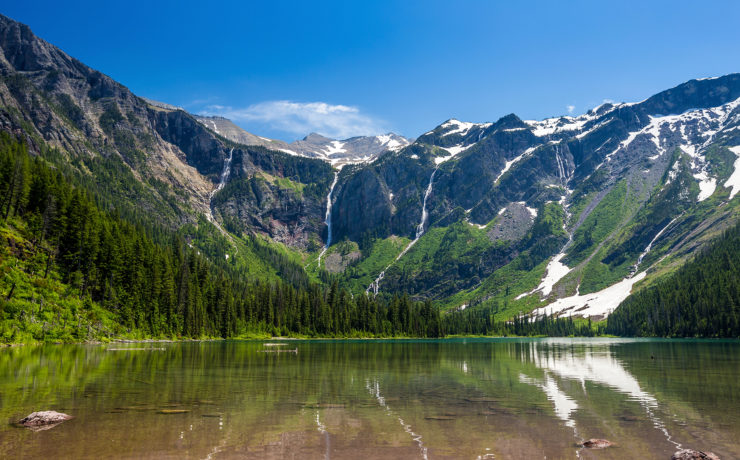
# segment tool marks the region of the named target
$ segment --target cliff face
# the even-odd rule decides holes
[[[152,113],[146,103],[117,82],[70,57],[60,50],[35,36],[28,27],[4,17],[0,17],[0,125],[6,130],[24,134],[33,152],[40,153],[47,147],[55,148],[78,173],[99,184],[101,190],[111,202],[136,201],[143,210],[159,214],[163,222],[171,226],[194,220],[194,214],[207,210],[207,195],[213,184],[186,162],[185,154],[178,146],[163,139],[154,128]],[[112,174],[113,169],[119,184],[112,184],[107,172]]]
[[[195,117],[175,107],[142,100],[123,86],[33,35],[29,28],[0,15],[0,129],[25,139],[33,154],[41,156],[94,191],[103,204],[174,229],[213,218],[231,235],[260,235],[304,253],[321,250],[328,238],[327,210],[330,206],[331,242],[358,249],[349,260],[332,264],[332,269],[359,294],[377,277],[381,290],[453,302],[521,302],[525,308],[533,308],[527,296],[542,295],[547,301],[600,291],[649,267],[665,271],[682,262],[713,236],[738,219],[740,199],[740,74],[684,83],[639,103],[604,104],[580,116],[528,121],[511,114],[491,123],[471,123],[450,119],[412,142],[391,134],[335,141],[314,134],[288,145],[245,134],[227,120]],[[265,145],[244,145],[260,138]]]
[[[320,244],[323,217],[322,204],[332,176],[331,167],[321,162],[302,159],[306,166],[297,167],[288,154],[263,150],[258,154],[219,136],[183,110],[150,104],[107,76],[90,68],[34,35],[28,27],[4,17],[0,17],[0,128],[26,138],[33,152],[40,154],[50,146],[62,154],[58,161],[81,177],[96,184],[104,198],[114,205],[128,206],[137,212],[142,211],[150,218],[173,228],[185,223],[196,223],[201,215],[209,215],[211,193],[220,182],[226,160],[232,150],[236,150],[231,177],[236,179],[255,180],[263,176],[272,178],[260,185],[259,196],[270,198],[251,202],[248,194],[222,198],[217,204],[231,202],[230,206],[215,211],[217,219],[227,219],[237,233],[261,233],[300,248]],[[297,188],[308,188],[306,193],[287,193],[277,179],[298,182]],[[311,170],[312,174],[302,174],[302,170]],[[219,192],[227,195],[231,188]]]
[[[413,145],[394,153],[387,153],[372,164],[356,166],[342,174],[332,217],[335,235],[360,242],[366,235],[383,238],[398,234],[413,239],[423,221],[425,232],[438,228],[434,234],[454,241],[464,235],[471,244],[448,254],[432,238],[422,239],[403,254],[410,264],[392,261],[381,282],[390,291],[404,291],[421,297],[445,298],[464,289],[486,289],[484,279],[495,279],[497,271],[513,261],[520,267],[532,267],[560,253],[569,277],[553,291],[558,295],[595,291],[634,273],[644,262],[664,261],[666,255],[686,255],[705,241],[712,221],[722,228],[737,220],[737,200],[733,191],[736,151],[740,142],[740,75],[735,74],[708,80],[694,80],[658,94],[638,104],[604,104],[579,117],[561,117],[537,121],[523,121],[511,114],[493,123],[467,123],[451,119],[419,137]],[[537,232],[538,225],[545,224],[537,214],[551,208],[562,213],[561,231]],[[477,227],[486,232],[488,244],[470,234],[468,227]],[[431,267],[419,265],[431,259]],[[531,220],[521,210],[529,209]]]

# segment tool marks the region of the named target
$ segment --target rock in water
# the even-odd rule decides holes
[[[613,443],[607,440],[603,439],[590,439],[582,443],[583,447],[594,449],[601,449],[609,447],[613,445]]]
[[[39,411],[32,413],[18,422],[19,424],[37,431],[52,428],[60,423],[73,418],[72,416],[54,411]]]
[[[674,453],[671,459],[674,460],[720,460],[720,458],[715,454],[711,452],[698,451],[690,449],[684,449]]]

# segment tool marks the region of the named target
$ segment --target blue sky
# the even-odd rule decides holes
[[[224,114],[256,134],[290,141],[314,131],[337,137],[393,131],[413,138],[451,117],[467,121],[493,121],[511,112],[528,119],[583,112],[607,99],[617,101],[637,101],[689,79],[740,72],[740,2],[732,1],[441,1],[253,1],[223,2],[209,1],[45,2],[26,0],[5,3],[0,12],[29,25],[36,34],[131,88],[136,94],[181,106],[194,113]]]

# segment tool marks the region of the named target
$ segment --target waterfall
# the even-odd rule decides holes
[[[238,254],[238,247],[234,239],[220,224],[213,216],[212,205],[212,201],[215,194],[224,188],[230,175],[234,148],[230,148],[229,157],[225,159],[224,166],[221,174],[219,183],[216,188],[210,193],[209,197],[208,210],[206,216],[209,222],[213,223],[220,232],[231,241],[234,246],[234,254]],[[228,261],[229,254],[224,255]]]
[[[558,169],[558,175],[562,183],[565,183],[566,179],[565,166],[565,164],[559,153],[559,146],[555,144],[555,154],[556,162]]]
[[[435,175],[437,171],[437,168],[435,168],[430,177],[429,183],[426,189],[423,199],[422,215],[420,224],[417,227],[415,238],[416,241],[424,234],[425,228],[428,218],[428,213],[426,207],[428,198],[432,191],[433,187],[433,180]]]
[[[395,259],[392,263],[387,266],[370,285],[366,290],[366,293],[373,292],[374,296],[378,294],[380,281],[384,278],[385,272],[387,270],[397,261],[406,254],[411,247],[423,236],[428,219],[427,202],[430,195],[433,189],[433,183],[434,177],[438,169],[438,167],[434,169],[432,173],[422,201],[422,214],[420,223],[416,228],[415,238],[411,241]]]
[[[220,177],[220,181],[216,188],[210,193],[209,198],[209,208],[208,212],[207,217],[209,221],[215,223],[218,228],[223,232],[225,232],[216,221],[213,217],[212,212],[212,201],[215,194],[224,188],[228,180],[230,174],[231,168],[230,166],[233,158],[233,148],[230,150],[228,158],[226,158],[222,172]]]
[[[229,156],[225,161],[223,170],[221,175],[220,182],[217,188],[213,193],[214,194],[219,191],[223,189],[227,182],[230,174],[231,169],[230,167],[233,157],[233,147],[230,151]]]
[[[339,171],[335,171],[333,181],[330,187],[329,192],[327,196],[327,201],[325,217],[325,223],[327,226],[327,239],[324,247],[319,255],[318,260],[318,265],[320,268],[321,259],[331,245],[332,237],[332,225],[331,221],[332,203],[332,198],[335,187],[337,185],[338,179]]]
[[[641,263],[646,255],[651,251],[653,245],[662,235],[680,216],[678,216],[670,221],[669,223],[658,232],[638,258],[637,263],[633,267],[630,276],[634,276],[637,272]]]

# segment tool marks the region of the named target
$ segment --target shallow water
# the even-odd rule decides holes
[[[3,458],[233,458],[564,458],[668,458],[680,447],[713,451],[724,459],[740,457],[740,341],[683,341],[596,339],[461,339],[457,340],[351,341],[286,341],[287,347],[264,346],[263,342],[226,342],[22,347],[0,350],[0,414],[6,422],[0,428],[0,450]],[[11,424],[34,410],[57,410],[77,417],[50,430],[35,432]],[[616,445],[599,451],[578,448],[578,443],[587,438],[606,438]],[[261,352],[280,349],[298,349],[298,353]]]

